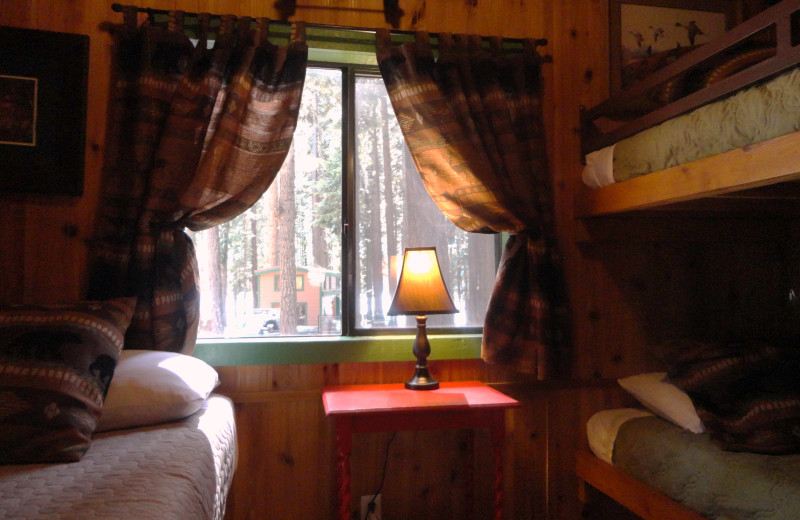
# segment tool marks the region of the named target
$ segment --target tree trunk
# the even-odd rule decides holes
[[[279,174],[270,187],[267,193],[268,201],[265,237],[265,267],[274,267],[279,265],[278,252],[278,238],[279,216],[278,212],[279,204],[280,176]]]
[[[251,231],[250,242],[250,261],[251,287],[253,306],[254,309],[259,308],[259,277],[257,273],[259,267],[258,260],[258,216],[253,208],[249,213]]]
[[[383,192],[385,203],[385,210],[387,253],[386,258],[391,262],[398,253],[394,192],[392,184],[392,170],[388,123],[389,117],[387,106],[387,98],[382,95],[380,99],[381,107],[381,117],[383,164]],[[391,294],[394,294],[397,284],[397,274],[394,269],[389,268],[389,290]]]
[[[224,320],[224,286],[222,282],[220,250],[220,235],[218,226],[214,226],[206,231],[205,236],[208,251],[207,258],[207,266],[208,278],[211,301],[211,318],[210,329],[213,334],[223,334],[225,325]]]
[[[206,234],[208,252],[207,256],[211,302],[211,320],[210,329],[214,334],[223,335],[225,331],[226,323],[227,265],[228,225],[226,223],[207,229]]]
[[[280,174],[278,213],[279,217],[279,231],[278,244],[280,263],[280,282],[281,294],[279,331],[283,335],[296,334],[298,319],[296,285],[295,230],[296,209],[295,202],[295,178],[294,147],[292,146],[282,167]]]
[[[328,253],[328,246],[323,228],[317,224],[313,216],[316,212],[316,207],[320,204],[322,197],[315,193],[312,197],[311,203],[312,225],[311,233],[313,266],[328,268],[330,261]],[[314,108],[311,110],[312,124],[313,129],[312,133],[310,154],[319,161],[319,131],[318,112],[319,100],[318,93],[315,92],[312,102]],[[318,181],[319,171],[316,167],[311,174],[312,180],[315,184]]]
[[[383,256],[381,236],[380,202],[380,181],[382,177],[379,167],[381,164],[378,143],[379,131],[376,129],[373,135],[372,163],[373,167],[371,174],[369,201],[370,209],[370,258],[372,274],[372,292],[374,300],[373,324],[379,326],[385,325],[385,320],[382,297],[383,293],[383,278],[382,274]]]

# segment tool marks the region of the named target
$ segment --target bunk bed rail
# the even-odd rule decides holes
[[[600,149],[681,114],[776,75],[800,63],[800,32],[797,28],[800,24],[800,0],[785,0],[732,29],[723,36],[694,49],[646,78],[615,94],[592,108],[581,107],[581,155]],[[601,132],[595,122],[601,118],[614,119],[614,115],[623,111],[635,100],[645,98],[649,92],[679,75],[698,69],[710,59],[728,50],[734,50],[755,35],[774,27],[776,50],[775,55],[703,89],[698,90],[607,132]]]

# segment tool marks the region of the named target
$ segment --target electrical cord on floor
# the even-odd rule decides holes
[[[375,502],[383,487],[387,471],[389,456],[389,449],[397,434],[395,430],[386,447],[385,458],[382,473],[381,481],[378,489],[370,501],[367,505],[367,509],[368,513],[366,517],[369,520],[375,519],[376,515],[374,514],[375,508]]]

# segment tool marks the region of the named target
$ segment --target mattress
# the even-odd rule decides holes
[[[156,426],[111,431],[96,435],[90,448],[81,461],[75,463],[0,466],[0,518],[7,520],[73,519],[134,520],[142,519],[177,520],[221,520],[236,461],[236,435],[233,405],[226,397],[211,395],[199,411],[185,419]]]
[[[694,434],[651,414],[635,417],[618,410],[602,411],[590,421],[594,426],[586,429],[596,446],[611,447],[613,465],[711,520],[800,520],[800,455],[785,455],[779,456],[723,451],[712,442],[708,434]]]
[[[706,105],[622,140],[615,144],[587,155],[582,177],[585,184],[590,187],[601,187],[752,144],[800,130],[800,69],[793,69],[763,84],[748,88],[722,100]]]

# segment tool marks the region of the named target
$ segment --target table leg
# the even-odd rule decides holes
[[[474,443],[475,431],[472,429],[466,431],[466,458],[467,462],[466,471],[466,513],[465,520],[473,520],[474,500]]]
[[[493,451],[494,463],[494,520],[502,520],[503,516],[503,504],[504,500],[503,487],[503,446],[505,438],[505,417],[503,412],[494,414],[491,423],[491,442]]]
[[[350,460],[352,448],[352,426],[349,418],[337,418],[335,425],[336,433],[336,454],[337,482],[338,488],[337,492],[339,504],[337,519],[341,520],[350,520],[350,512],[349,510],[351,495],[350,489],[351,483]]]

